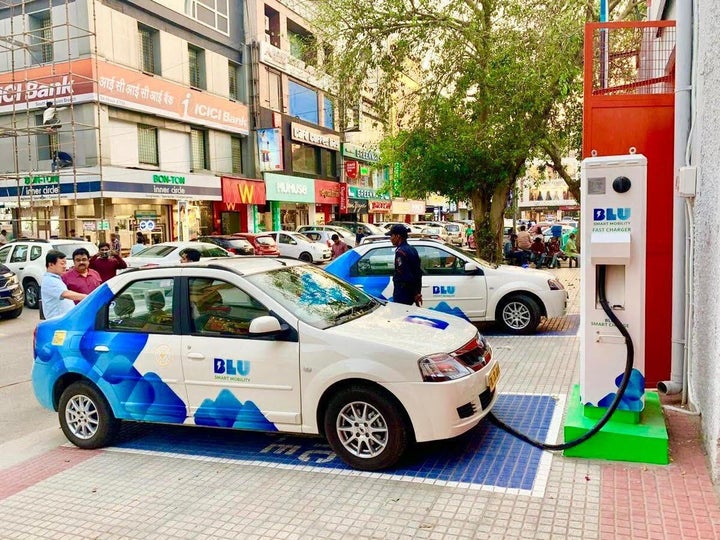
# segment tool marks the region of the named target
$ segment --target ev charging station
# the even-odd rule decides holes
[[[582,163],[581,194],[581,320],[580,381],[571,394],[564,432],[566,442],[581,437],[595,426],[617,399],[617,408],[603,428],[581,444],[565,450],[564,455],[652,463],[668,463],[668,439],[662,412],[657,394],[644,394],[645,381],[646,241],[647,159],[632,149],[629,155],[586,158]]]

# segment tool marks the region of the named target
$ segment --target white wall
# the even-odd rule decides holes
[[[108,122],[107,126],[103,128],[104,134],[108,136],[111,142],[110,149],[110,162],[105,165],[122,166],[138,166],[138,146],[137,125],[134,123],[125,122],[110,118]]]
[[[160,169],[164,171],[179,172],[190,172],[190,134],[181,132],[160,129],[158,135]]]
[[[702,413],[702,425],[706,448],[712,469],[713,479],[716,483],[720,482],[720,455],[718,448],[720,441],[720,287],[720,244],[717,239],[720,228],[720,124],[720,40],[716,39],[720,32],[720,11],[716,2],[698,2],[700,26],[694,28],[695,38],[699,40],[699,51],[696,67],[697,112],[693,150],[693,162],[699,166],[697,193],[695,204],[695,229],[693,234],[695,248],[692,302],[694,306],[694,322],[690,337],[692,394]]]

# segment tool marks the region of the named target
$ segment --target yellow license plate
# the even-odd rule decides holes
[[[486,377],[486,383],[488,387],[491,391],[494,391],[500,375],[500,371],[499,364],[496,363],[493,367],[490,372]]]

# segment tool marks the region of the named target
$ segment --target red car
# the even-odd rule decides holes
[[[240,232],[238,233],[234,233],[233,236],[243,238],[249,241],[255,249],[255,254],[263,256],[279,256],[280,254],[279,249],[274,239],[271,235],[264,233],[248,233]]]

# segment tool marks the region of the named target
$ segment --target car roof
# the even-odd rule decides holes
[[[213,258],[207,258],[197,262],[178,264],[178,268],[193,268],[201,267],[210,269],[215,268],[226,269],[244,275],[248,275],[275,270],[286,267],[305,265],[305,263],[296,259],[281,257],[270,257],[248,256],[249,257]],[[149,269],[137,269],[129,270],[133,272],[144,271],[152,271],[156,268],[147,268]],[[167,270],[167,268],[175,268],[175,266],[162,266],[156,267],[159,270]]]

